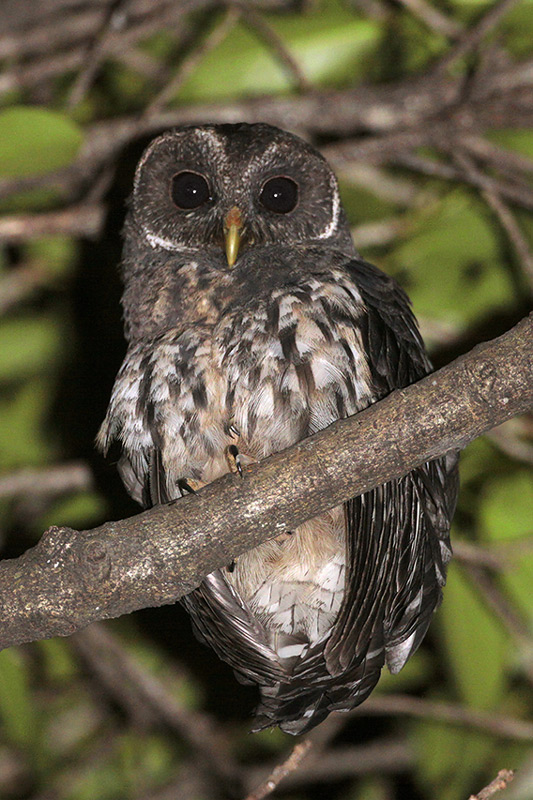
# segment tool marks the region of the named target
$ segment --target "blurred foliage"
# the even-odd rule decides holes
[[[325,4],[320,14],[300,15],[264,15],[295,58],[307,80],[317,87],[343,86],[365,76],[376,54],[381,34],[380,27],[374,22],[360,18],[341,5]],[[294,86],[294,81],[268,45],[241,23],[236,26],[220,45],[210,52],[180,90],[176,98],[177,102],[195,102],[210,101],[245,95],[272,93],[288,93]],[[225,79],[221,81],[221,65]]]
[[[6,556],[18,556],[52,522],[84,529],[135,510],[120,488],[112,466],[95,455],[92,443],[122,354],[116,273],[121,215],[129,186],[110,189],[110,222],[100,240],[94,243],[67,236],[39,237],[0,250],[0,301],[17,278],[28,274],[39,278],[0,314],[0,471],[4,474],[85,458],[95,472],[97,485],[49,494],[1,496],[0,531]],[[0,797],[4,799],[113,800],[156,797],[156,789],[178,779],[187,761],[187,747],[174,731],[138,717],[100,682],[93,666],[69,640],[55,640],[2,652],[0,658]],[[392,188],[370,187],[348,169],[340,177],[347,212],[354,227],[394,219],[397,233],[390,240],[366,247],[363,254],[405,285],[438,364],[511,325],[525,302],[515,257],[492,214],[475,191],[397,169],[387,171]],[[443,602],[424,645],[398,676],[384,675],[377,692],[407,692],[480,710],[528,719],[533,709],[532,644],[519,646],[492,611],[467,572],[453,564]],[[379,4],[383,13],[373,17],[347,3],[319,0],[308,10],[265,14],[264,18],[289,49],[312,87],[343,87],[419,73],[447,49],[447,41],[398,4]],[[512,446],[502,448],[496,439],[475,441],[463,456],[461,497],[454,530],[455,539],[479,543],[507,559],[497,584],[533,638],[533,487],[531,466],[508,453],[533,444],[530,421],[502,431]],[[85,126],[105,118],[141,111],[154,97],[153,82],[127,64],[108,58],[80,102],[69,112],[66,103],[77,72],[65,70],[41,102],[13,89],[0,110],[0,178],[34,177],[71,165],[83,144]],[[254,694],[235,683],[229,670],[195,642],[179,609],[148,611],[109,625],[126,652],[148,673],[164,683],[169,697],[186,708],[205,710],[227,726],[235,756],[246,762],[260,762],[286,750],[294,742],[278,730],[246,736]],[[328,784],[328,798],[367,800],[412,797],[459,800],[488,782],[500,767],[524,767],[525,774],[533,775],[531,746],[448,724],[422,720],[378,722],[362,717],[346,726],[343,743],[370,741],[376,731],[403,731],[415,751],[415,765],[408,779],[379,775]],[[198,64],[171,99],[171,106],[264,94],[291,95],[296,80],[267,41],[240,22]],[[139,51],[173,75],[192,41],[201,44],[221,18],[221,12],[191,14],[185,46],[172,29],[151,32],[140,42]],[[533,52],[533,3],[523,0],[505,18],[498,32],[509,55],[524,57]],[[16,197],[2,203],[2,213],[46,210],[59,204],[53,188],[26,189],[23,185]],[[484,0],[440,0],[434,4],[458,23],[468,24],[488,6]],[[511,151],[533,157],[533,132],[511,129],[490,135],[492,141]],[[532,240],[531,216],[524,212],[517,217]],[[299,788],[290,797],[322,797]]]
[[[0,112],[0,177],[18,177],[42,174],[68,165],[74,158],[81,144],[83,136],[81,131],[75,123],[64,114],[41,108],[19,106],[5,109]],[[36,152],[40,156],[36,160]]]

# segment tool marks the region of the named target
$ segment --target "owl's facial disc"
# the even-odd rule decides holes
[[[341,210],[337,181],[323,158],[306,143],[287,133],[264,124],[250,125],[242,124],[183,128],[164,134],[149,145],[137,167],[130,219],[151,249],[177,253],[184,252],[208,258],[215,269],[226,269],[245,262],[243,251],[280,244],[282,240],[295,244],[328,240],[348,250],[353,248],[348,227]]]

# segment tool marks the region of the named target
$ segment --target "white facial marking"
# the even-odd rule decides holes
[[[146,236],[146,238],[151,247],[155,249],[160,248],[171,251],[183,251],[191,248],[188,248],[184,245],[177,242],[174,242],[164,238],[148,232],[143,225],[143,230]]]
[[[339,220],[340,210],[340,198],[337,180],[332,173],[330,176],[330,185],[333,195],[331,211],[331,220],[322,232],[317,238],[322,239],[326,239],[331,237],[337,229]]]

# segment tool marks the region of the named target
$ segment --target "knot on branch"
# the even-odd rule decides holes
[[[96,580],[103,580],[109,577],[111,570],[111,559],[109,551],[104,542],[99,538],[91,538],[84,544],[80,554],[80,563],[88,569],[82,572],[82,577],[85,585],[88,586]]]
[[[44,534],[39,545],[44,552],[45,557],[53,572],[64,571],[76,573],[85,588],[89,589],[97,581],[106,579],[109,575],[111,570],[111,560],[108,549],[104,541],[99,537],[87,534],[87,539],[80,548],[80,533],[66,527],[51,526]]]
[[[474,361],[465,366],[472,388],[472,400],[477,400],[491,407],[506,406],[509,402],[509,397],[505,390],[507,385],[507,377],[502,371],[510,368],[481,358],[478,362]]]

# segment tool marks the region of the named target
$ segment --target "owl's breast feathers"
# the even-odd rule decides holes
[[[394,282],[362,261],[351,261],[343,267],[313,270],[274,289],[262,287],[232,306],[223,307],[217,320],[164,330],[153,338],[132,343],[117,378],[109,410],[98,438],[104,450],[114,438],[122,444],[121,474],[131,495],[146,505],[179,497],[181,481],[200,486],[228,471],[228,447],[237,445],[244,463],[261,459],[365,407],[395,389],[416,381],[430,368],[406,297]],[[217,570],[184,600],[198,633],[245,680],[258,681],[263,691],[256,729],[278,723],[286,732],[299,733],[315,725],[333,709],[348,710],[364,700],[376,683],[385,660],[393,671],[399,670],[422,639],[439,599],[449,555],[448,527],[455,501],[455,483],[449,476],[455,467],[439,459],[307,523],[283,540],[271,540],[238,558],[234,570]]]

